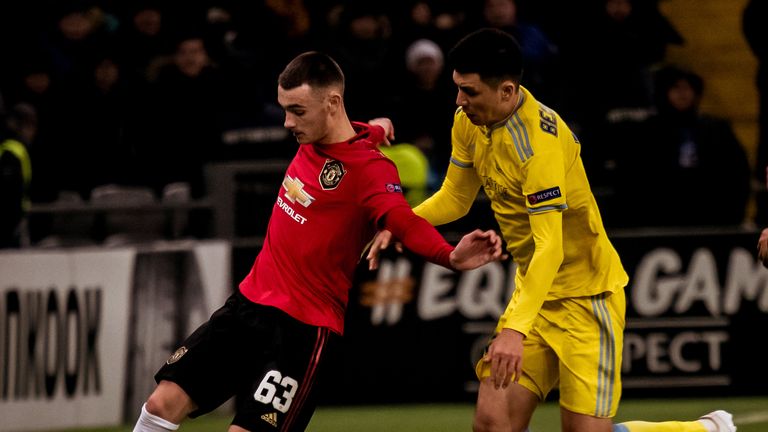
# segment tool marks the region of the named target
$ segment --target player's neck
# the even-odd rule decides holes
[[[522,92],[518,92],[516,97],[513,97],[513,101],[510,101],[509,105],[504,107],[500,116],[498,120],[494,121],[489,125],[486,126],[490,129],[495,129],[507,123],[507,122],[518,110],[524,101],[524,97]]]
[[[356,135],[356,133],[345,112],[339,115],[339,118],[334,120],[333,124],[325,138],[316,144],[326,145],[342,143],[348,141]]]

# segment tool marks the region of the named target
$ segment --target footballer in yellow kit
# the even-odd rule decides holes
[[[495,329],[497,334],[505,327],[524,334],[523,370],[518,382],[543,400],[553,388],[560,387],[560,405],[571,411],[601,418],[613,417],[617,409],[621,391],[620,372],[625,314],[624,288],[629,280],[618,255],[608,239],[582,164],[579,141],[558,114],[536,100],[529,91],[521,86],[517,106],[512,115],[491,127],[474,125],[461,107],[456,111],[452,134],[453,156],[441,190],[413,210],[436,226],[463,217],[472,205],[481,185],[488,197],[511,255],[517,265],[515,293]],[[490,376],[490,363],[480,360],[475,368],[480,379]]]

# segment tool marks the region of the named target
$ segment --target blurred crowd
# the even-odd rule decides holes
[[[186,185],[191,198],[206,197],[204,166],[215,161],[291,158],[296,146],[282,128],[282,111],[276,103],[276,77],[287,61],[306,50],[325,50],[339,62],[347,77],[346,104],[351,118],[362,121],[387,115],[395,122],[397,141],[422,154],[427,175],[418,176],[429,191],[438,187],[450,153],[450,133],[456,93],[445,60],[448,50],[462,35],[481,27],[496,27],[510,32],[519,40],[526,60],[523,82],[540,100],[560,113],[580,138],[584,160],[608,226],[740,225],[749,194],[751,168],[727,121],[702,115],[698,106],[706,85],[697,74],[664,63],[667,46],[686,42],[658,9],[657,0],[408,0],[382,1],[326,0],[133,0],[27,0],[0,4],[0,108],[4,119],[1,139],[23,144],[33,167],[31,176],[22,176],[22,163],[0,154],[4,179],[16,176],[30,202],[51,202],[68,197],[87,200],[104,184],[148,187],[158,196],[170,193],[169,186]],[[10,179],[3,181],[3,201],[7,199]],[[724,193],[728,202],[712,202]],[[723,165],[732,173],[724,181]]]

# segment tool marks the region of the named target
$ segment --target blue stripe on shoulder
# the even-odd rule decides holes
[[[527,159],[523,152],[522,147],[519,141],[520,139],[511,125],[510,122],[507,122],[506,127],[513,141],[513,144],[521,161],[521,162],[525,162]]]
[[[560,211],[565,210],[568,208],[567,204],[560,204],[562,205],[549,206],[545,206],[534,208],[529,208],[528,211],[529,214],[533,214],[540,213],[553,210],[558,210]]]
[[[533,151],[527,131],[527,129],[520,116],[518,111],[513,117],[516,121],[516,125],[518,129],[522,131],[523,137],[524,150],[527,154],[529,158],[533,156],[534,152]]]
[[[451,156],[450,161],[451,163],[461,168],[469,168],[473,167],[473,162],[463,162],[458,160]]]
[[[527,130],[518,113],[517,113],[506,122],[506,127],[512,138],[513,142],[521,161],[524,162],[532,157],[534,153],[531,145]]]

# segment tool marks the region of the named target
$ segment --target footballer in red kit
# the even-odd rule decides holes
[[[175,431],[184,419],[208,413],[235,395],[236,409],[229,431],[302,431],[307,427],[316,405],[316,384],[343,331],[345,311],[355,269],[366,246],[378,229],[388,229],[409,249],[432,262],[457,270],[468,270],[503,258],[500,238],[494,231],[475,231],[464,236],[454,249],[428,222],[414,214],[404,197],[395,165],[376,148],[394,134],[390,123],[373,126],[349,121],[343,103],[344,76],[337,64],[325,54],[310,51],[295,58],[278,77],[278,101],[285,111],[285,127],[295,136],[300,147],[286,172],[273,207],[263,247],[238,289],[207,321],[188,336],[154,376],[158,384],[143,407],[133,432]]]
[[[380,221],[390,210],[398,208],[411,211],[402,193],[396,168],[375,146],[383,140],[384,131],[382,127],[353,122],[357,134],[346,143],[325,145],[303,144],[287,170],[272,213],[264,245],[256,260],[250,273],[240,284],[240,290],[248,299],[256,303],[277,307],[302,322],[316,326],[327,327],[337,333],[342,333],[345,310],[352,276],[365,246],[373,236]],[[443,254],[446,258],[451,249],[443,244]]]

